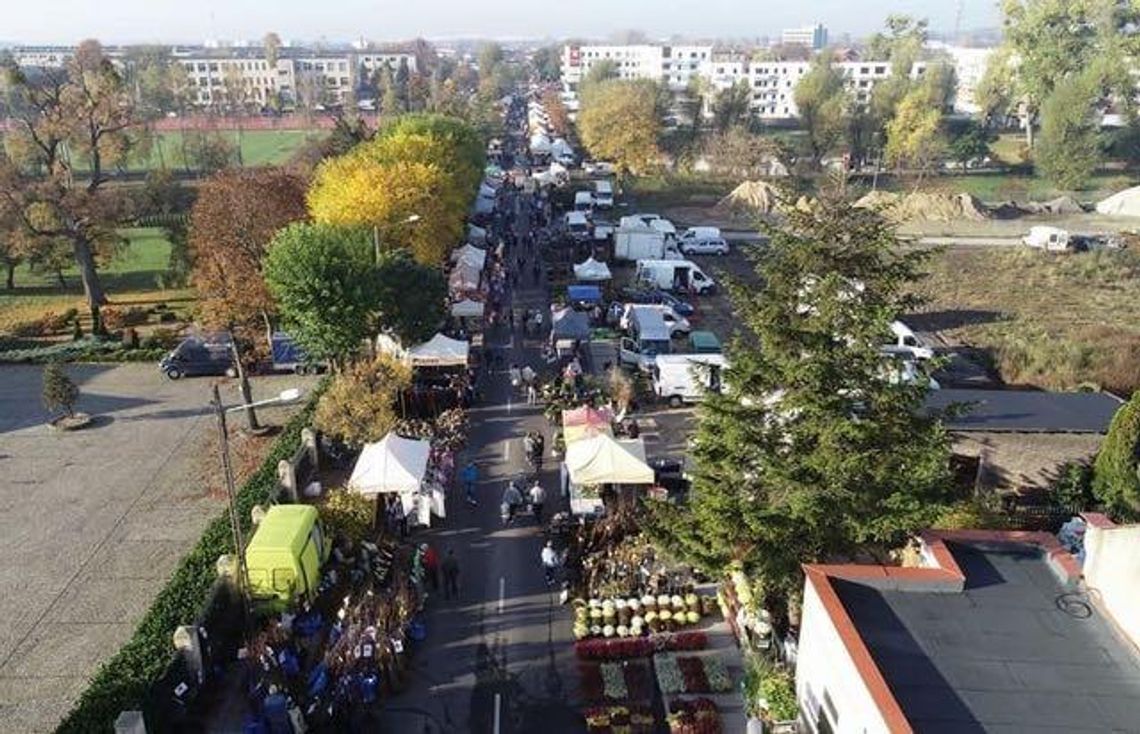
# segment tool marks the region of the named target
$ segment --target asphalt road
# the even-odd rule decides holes
[[[387,702],[382,717],[386,731],[511,732],[581,732],[585,726],[577,711],[570,613],[558,605],[557,591],[548,590],[538,557],[545,539],[533,517],[526,513],[505,528],[500,517],[500,499],[508,481],[513,478],[523,485],[530,470],[523,453],[522,438],[528,430],[542,430],[547,437],[547,454],[541,479],[547,491],[546,517],[567,507],[558,493],[557,463],[549,456],[550,431],[539,407],[526,405],[523,395],[509,384],[506,372],[510,363],[529,364],[540,372],[546,367],[538,354],[541,343],[501,325],[487,334],[488,342],[501,350],[503,366],[483,375],[480,403],[472,409],[469,447],[458,466],[473,458],[479,464],[478,506],[466,504],[461,487],[452,488],[446,522],[422,536],[442,552],[454,550],[460,564],[460,599],[448,601],[438,597],[429,602],[427,615],[428,639],[412,658],[410,689]],[[511,300],[514,307],[547,307],[550,299],[544,289],[524,279]],[[525,231],[529,222],[525,208],[516,230]]]

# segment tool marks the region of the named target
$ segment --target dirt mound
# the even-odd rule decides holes
[[[1085,209],[1081,204],[1071,197],[1067,196],[1063,196],[1055,199],[1043,202],[1029,202],[1022,206],[1022,209],[1028,213],[1037,214],[1060,215],[1071,215],[1085,213]]]
[[[956,194],[916,192],[905,195],[876,191],[866,195],[856,202],[856,206],[881,209],[886,217],[898,222],[934,221],[947,222],[958,220],[980,221],[989,218],[989,213],[984,204],[969,194],[963,193]]]
[[[778,199],[778,191],[771,185],[762,181],[745,181],[739,185],[730,193],[718,202],[714,209],[718,213],[723,215],[742,214],[769,214],[777,207]]]
[[[1096,210],[1099,214],[1118,216],[1140,217],[1140,185],[1116,193],[1103,200],[1096,205]]]

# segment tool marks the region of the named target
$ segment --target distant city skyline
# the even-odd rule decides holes
[[[309,0],[280,0],[270,4],[248,0],[102,0],[43,0],[37,3],[19,3],[5,9],[2,41],[21,44],[70,44],[91,36],[107,43],[200,43],[204,41],[255,41],[271,30],[286,40],[305,42],[347,42],[362,37],[381,42],[414,38],[449,39],[497,38],[502,39],[583,38],[602,39],[626,29],[643,31],[652,40],[677,35],[693,38],[748,38],[766,36],[777,38],[783,29],[808,26],[818,22],[828,27],[833,43],[847,33],[856,38],[878,30],[891,12],[928,18],[932,31],[946,33],[996,27],[1000,20],[996,0],[814,0],[792,4],[746,4],[736,0],[703,0],[700,4],[678,0],[576,0],[572,2],[529,0],[493,0],[479,4],[454,0],[421,0],[408,4],[370,0],[342,0],[332,3],[314,3]]]

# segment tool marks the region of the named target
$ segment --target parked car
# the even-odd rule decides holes
[[[685,255],[727,255],[729,251],[729,245],[724,239],[718,238],[711,238],[707,239],[697,239],[686,242],[682,241],[679,246],[681,253]]]
[[[583,163],[583,171],[589,175],[613,175],[616,169],[613,163],[601,161],[587,161]]]
[[[657,289],[631,287],[623,290],[621,294],[624,301],[630,303],[662,304],[670,306],[675,313],[686,318],[693,315],[695,311],[692,305],[671,293]]]

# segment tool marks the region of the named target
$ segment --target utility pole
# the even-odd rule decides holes
[[[218,385],[216,383],[213,387],[213,405],[217,421],[219,436],[219,446],[227,495],[228,509],[232,538],[238,566],[237,585],[242,604],[243,620],[243,630],[247,633],[250,617],[248,577],[244,554],[245,545],[236,504],[236,492],[228,445],[228,432],[225,409],[222,403]],[[244,634],[243,642],[247,641]]]

